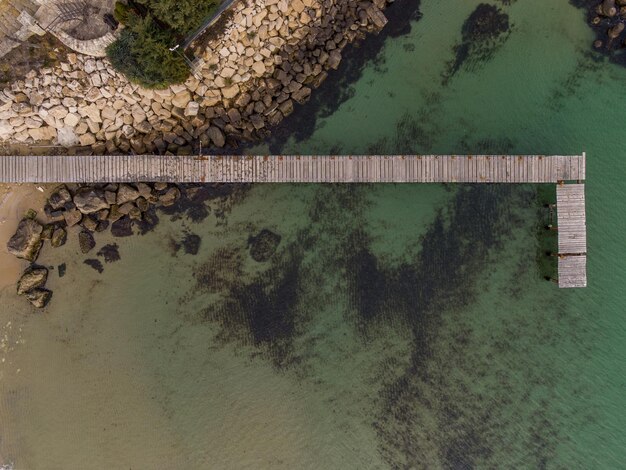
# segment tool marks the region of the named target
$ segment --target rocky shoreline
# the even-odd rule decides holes
[[[112,69],[106,59],[96,59],[72,53],[57,67],[31,71],[24,80],[19,80],[0,92],[0,140],[28,145],[50,143],[70,148],[80,146],[96,154],[113,153],[154,153],[189,154],[197,151],[199,147],[216,149],[265,138],[272,128],[294,111],[294,105],[307,103],[313,90],[325,80],[330,69],[337,69],[342,59],[342,50],[349,44],[381,29],[387,21],[382,11],[390,2],[383,0],[352,2],[333,0],[258,0],[254,2],[240,2],[232,8],[232,17],[220,36],[210,40],[204,51],[197,51],[193,75],[185,83],[162,90],[147,90],[132,84]]]
[[[49,269],[35,264],[45,241],[49,241],[51,247],[58,248],[66,243],[68,232],[75,226],[82,254],[89,254],[97,245],[93,234],[110,229],[114,236],[128,236],[133,234],[133,226],[137,225],[143,234],[159,222],[154,208],[173,206],[181,196],[180,188],[163,183],[156,183],[151,185],[140,183],[136,185],[116,184],[79,186],[70,184],[59,186],[50,196],[40,217],[32,208],[19,224],[15,233],[7,243],[7,251],[19,258],[29,261],[31,265],[25,270],[17,284],[17,293],[26,297],[35,307],[43,308],[49,301],[53,293],[45,288]],[[103,251],[102,255],[106,258],[112,259],[113,255]]]
[[[571,0],[574,5],[587,10],[587,19],[590,26],[596,34],[596,38],[593,43],[593,49],[610,57],[611,61],[618,63],[626,66],[626,0],[605,0],[593,2],[582,0]]]
[[[102,273],[104,269],[101,258],[106,264],[120,260],[119,248],[116,243],[108,243],[97,250],[97,234],[109,230],[114,237],[126,237],[138,234],[145,234],[154,229],[160,220],[157,212],[178,218],[184,213],[191,222],[200,222],[210,214],[211,209],[207,202],[214,201],[218,203],[213,211],[219,222],[224,216],[224,212],[247,191],[248,185],[213,184],[197,185],[193,184],[175,185],[159,182],[150,184],[143,183],[129,184],[93,184],[87,185],[65,184],[58,186],[50,195],[40,214],[31,208],[19,223],[15,232],[6,245],[9,253],[30,263],[17,281],[17,295],[24,296],[36,308],[44,308],[52,298],[52,292],[45,288],[50,269],[36,263],[44,244],[56,248],[63,246],[70,235],[77,237],[82,255],[99,257],[85,259],[83,263]],[[281,236],[263,228],[258,234],[251,234],[247,244],[251,258],[257,262],[266,262],[272,257],[281,241]],[[173,255],[182,249],[189,255],[197,255],[201,244],[201,237],[186,230],[180,241],[170,240],[170,247]],[[59,277],[65,276],[65,263],[58,266]]]

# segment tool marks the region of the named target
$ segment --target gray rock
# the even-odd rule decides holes
[[[46,289],[36,288],[25,294],[25,296],[31,303],[33,305],[37,308],[44,308],[49,302],[52,296],[52,292]]]
[[[68,227],[71,227],[77,225],[82,219],[82,213],[77,209],[73,209],[63,212],[63,216],[66,223]]]
[[[159,200],[163,206],[169,206],[173,205],[180,196],[180,190],[176,187],[172,187],[164,194],[159,197]]]
[[[86,231],[81,231],[79,234],[79,243],[82,253],[85,254],[92,250],[95,247],[96,243],[93,236],[90,232]]]
[[[36,288],[39,288],[44,286],[47,280],[48,274],[48,269],[41,267],[29,267],[22,275],[17,284],[17,295],[23,295]]]
[[[119,213],[124,215],[128,215],[135,206],[132,202],[128,202],[120,206],[118,206],[118,211]]]
[[[117,193],[117,197],[116,204],[120,206],[128,202],[131,202],[137,199],[140,195],[139,191],[133,187],[126,184],[122,184],[119,188]]]
[[[138,208],[141,212],[144,212],[148,210],[150,206],[149,202],[143,197],[141,197],[137,199],[135,203]]]
[[[72,200],[71,195],[67,189],[67,188],[63,186],[56,191],[49,197],[48,201],[51,207],[56,210],[63,208],[67,202],[69,202]]]
[[[37,221],[30,219],[23,219],[19,224],[15,233],[7,243],[7,250],[12,254],[19,258],[25,259],[31,262],[35,261],[38,255],[43,242],[41,238],[43,228]]]
[[[144,183],[139,183],[137,184],[137,188],[138,190],[140,195],[146,199],[150,198],[152,194],[152,189],[148,184]]]
[[[92,216],[84,216],[82,222],[82,226],[86,229],[92,232],[96,231],[98,225],[98,221],[92,218]]]
[[[105,191],[105,200],[111,205],[116,204],[117,198],[117,194],[113,191],[107,191],[109,190]]]
[[[56,248],[62,246],[66,243],[67,237],[67,233],[65,229],[59,227],[59,228],[55,229],[52,235],[51,242],[51,246],[55,247]]]
[[[97,212],[103,209],[108,209],[110,205],[105,198],[104,192],[99,189],[87,187],[82,187],[76,193],[73,202],[81,213],[85,214],[89,214]]]
[[[225,137],[223,133],[219,128],[215,126],[210,126],[207,132],[207,133],[213,144],[220,148],[224,146],[225,144]]]

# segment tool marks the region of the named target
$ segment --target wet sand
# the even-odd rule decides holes
[[[7,252],[6,244],[15,231],[19,222],[28,209],[32,208],[41,213],[47,196],[53,189],[55,185],[39,185],[27,183],[14,185],[0,184],[0,267],[0,290],[15,284],[21,271],[28,265],[27,261],[19,259]],[[43,192],[37,189],[42,188]]]

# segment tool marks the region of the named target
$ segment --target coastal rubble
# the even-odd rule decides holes
[[[218,37],[210,40],[204,49],[195,51],[196,57],[193,73],[185,83],[160,90],[148,90],[132,84],[112,69],[108,61],[71,53],[61,65],[30,72],[26,77],[0,92],[0,139],[18,143],[31,144],[46,141],[70,147],[78,145],[89,148],[94,153],[158,153],[189,154],[196,143],[220,148],[244,140],[253,140],[265,137],[270,126],[275,126],[293,111],[295,103],[303,104],[309,100],[313,89],[319,86],[328,75],[327,71],[338,67],[342,59],[342,51],[349,43],[363,38],[367,32],[378,32],[387,22],[383,12],[388,0],[361,1],[319,0],[257,0],[239,3],[233,7],[231,19]]]
[[[31,267],[24,272],[19,280],[17,284],[17,291],[18,295],[24,295],[28,292],[36,288],[39,288],[44,286],[47,280],[48,274],[48,269],[41,267]]]
[[[43,243],[41,235],[44,227],[36,221],[30,218],[24,218],[19,224],[15,233],[10,239],[7,244],[7,248],[8,252],[20,258],[33,262],[37,259],[40,250]]]

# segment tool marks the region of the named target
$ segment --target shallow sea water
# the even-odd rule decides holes
[[[626,459],[624,369],[626,257],[623,252],[626,166],[620,143],[626,70],[594,58],[589,49],[593,36],[584,23],[584,13],[563,0],[496,2],[509,17],[510,30],[472,54],[451,74],[464,23],[479,2],[422,1],[416,19],[400,34],[385,39],[379,51],[363,44],[319,92],[319,99],[294,116],[298,132],[286,125],[271,145],[284,153],[537,153],[576,154],[586,150],[589,254],[588,289],[562,290],[544,280],[545,262],[539,263],[546,238],[538,233],[547,216],[540,202],[546,192],[536,186],[370,185],[256,185],[211,206],[212,214],[197,224],[185,216],[172,220],[164,214],[154,233],[128,238],[97,237],[98,247],[117,242],[122,260],[105,264],[102,275],[83,263],[75,236],[58,252],[46,248],[39,262],[55,267],[49,284],[56,294],[44,314],[34,313],[9,289],[0,292],[0,463],[13,463],[16,469],[191,468],[622,468]],[[251,260],[247,248],[248,238],[265,227],[282,235],[277,254],[264,264]],[[199,254],[193,256],[173,247],[188,231],[202,236]],[[371,56],[353,83],[345,83],[363,56]],[[341,80],[347,92],[338,99],[331,87]],[[59,279],[56,266],[67,262],[67,274]],[[407,2],[397,1],[393,8],[406,8]],[[265,145],[249,151],[268,151]]]

